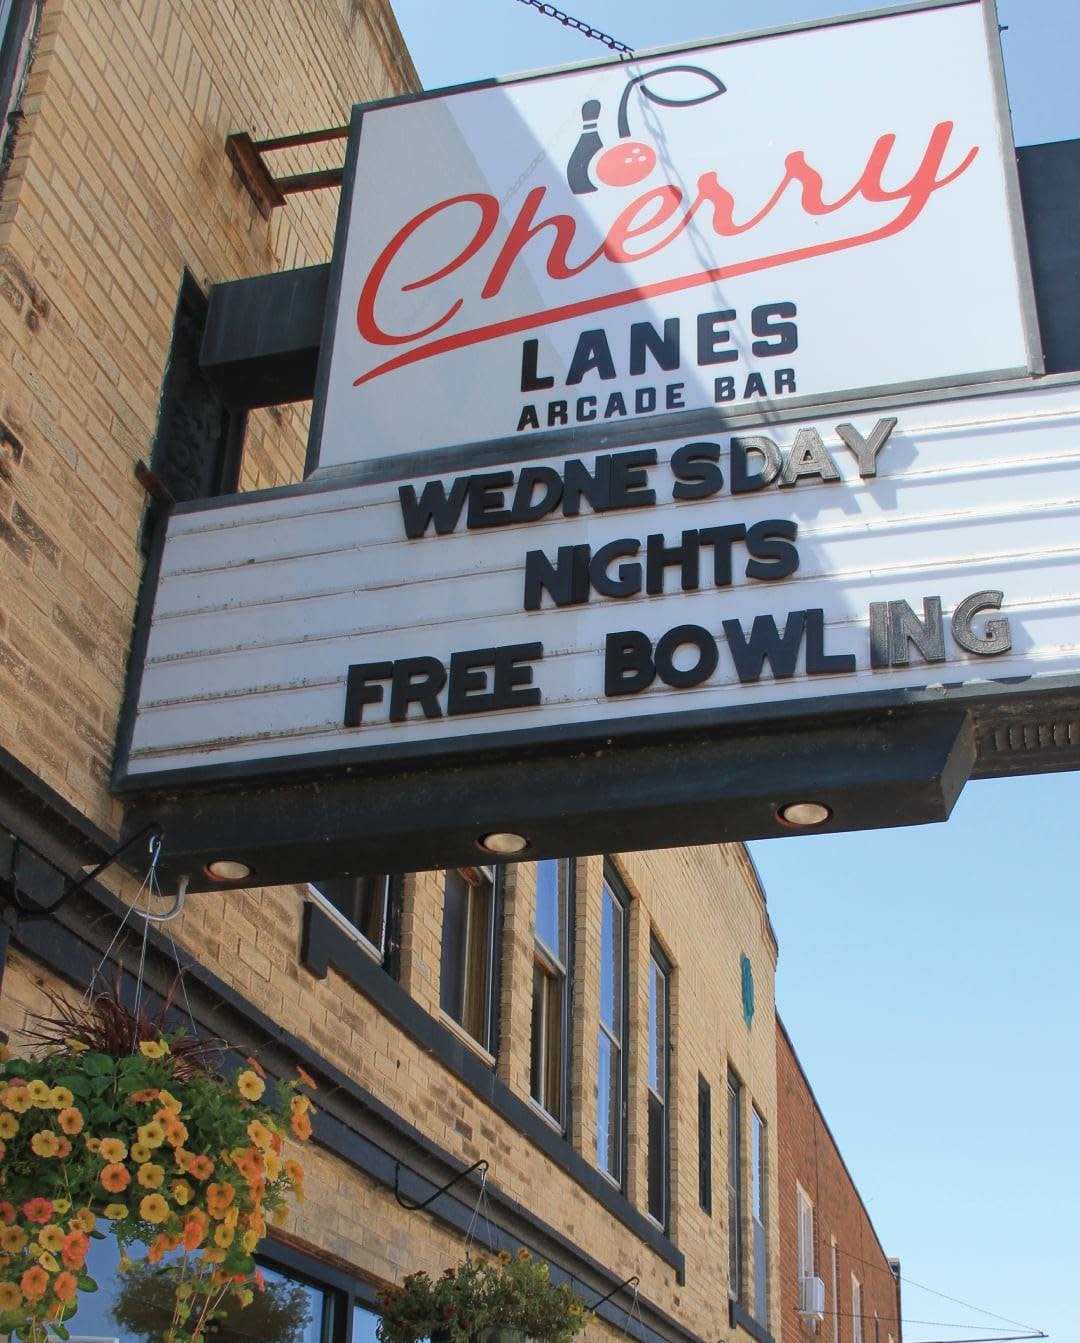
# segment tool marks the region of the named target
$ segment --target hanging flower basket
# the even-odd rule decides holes
[[[254,1060],[231,1081],[211,1068],[222,1044],[161,1030],[161,1021],[127,1011],[113,990],[76,1005],[52,996],[53,1012],[38,1019],[32,1057],[6,1057],[0,1065],[0,1332],[38,1343],[49,1337],[68,1338],[64,1322],[77,1312],[79,1293],[97,1289],[84,1268],[91,1238],[103,1239],[106,1226],[120,1245],[122,1269],[141,1259],[158,1266],[173,1284],[173,1316],[168,1343],[197,1343],[230,1296],[247,1303],[262,1282],[252,1258],[270,1220],[284,1220],[287,1195],[303,1196],[301,1164],[283,1157],[283,1139],[289,1134],[302,1141],[310,1135],[313,1106],[296,1081],[275,1084],[275,1103],[264,1102],[266,1084]]]
[[[433,1281],[425,1271],[407,1275],[400,1286],[386,1289],[379,1297],[382,1314],[376,1332],[381,1343],[416,1343],[429,1337],[433,1343],[516,1343],[527,1337],[539,1343],[568,1343],[585,1327],[590,1313],[567,1285],[552,1284],[547,1264],[535,1259],[523,1248],[515,1256],[503,1251],[494,1263],[466,1259]]]

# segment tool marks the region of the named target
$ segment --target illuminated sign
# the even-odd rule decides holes
[[[608,435],[643,417],[769,409],[1024,374],[1039,368],[994,13],[982,0],[964,1],[744,38],[628,61],[564,70],[356,110],[331,288],[333,308],[314,414],[310,464],[326,469],[465,444],[496,443],[513,450],[544,433],[573,429]]]

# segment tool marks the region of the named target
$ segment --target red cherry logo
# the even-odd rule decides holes
[[[644,179],[656,166],[656,153],[651,147],[640,142],[622,140],[608,148],[595,163],[595,175],[605,186],[622,187],[633,185]]]

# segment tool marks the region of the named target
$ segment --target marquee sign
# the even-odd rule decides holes
[[[995,17],[989,0],[946,1],[721,42],[637,59],[502,81],[356,109],[353,122],[308,466],[322,471],[463,444],[499,443],[520,455],[539,434],[573,429],[612,434],[636,419],[796,405],[1030,373],[1040,368]]]
[[[842,704],[960,701],[1021,680],[1028,690],[1080,672],[1080,386],[1056,380],[1033,390],[830,416],[434,477],[316,489],[306,486],[177,507],[168,527],[131,739],[119,782],[129,790],[224,777],[273,777],[307,769],[475,756],[483,747],[556,749],[701,727],[818,717]]]

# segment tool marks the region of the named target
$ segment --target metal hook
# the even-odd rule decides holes
[[[401,1166],[400,1162],[395,1161],[395,1174],[394,1189],[395,1199],[401,1207],[409,1211],[415,1211],[425,1209],[437,1198],[446,1192],[460,1181],[476,1171],[483,1168],[485,1179],[489,1168],[489,1164],[486,1159],[480,1159],[471,1166],[456,1175],[442,1187],[438,1189],[424,1201],[417,1203],[406,1199],[401,1195],[399,1182]]]
[[[601,1306],[610,1300],[618,1292],[632,1285],[636,1288],[640,1284],[640,1279],[638,1275],[633,1275],[624,1281],[616,1285],[611,1291],[594,1303],[589,1309],[594,1312]]]

